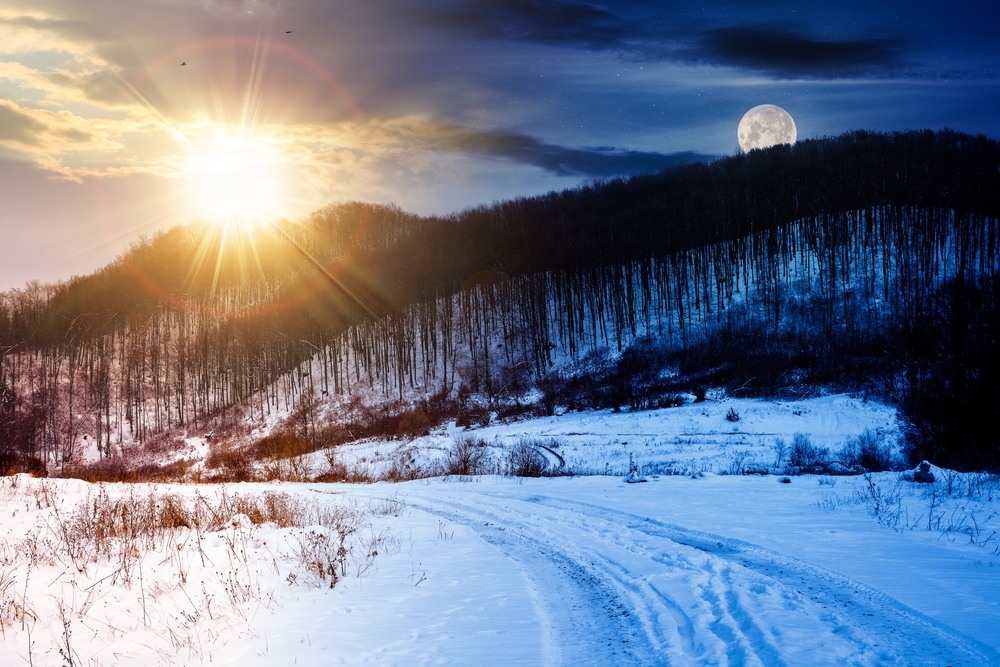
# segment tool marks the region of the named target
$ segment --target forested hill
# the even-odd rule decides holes
[[[99,329],[102,321],[171,304],[230,312],[270,303],[314,299],[317,283],[329,282],[303,251],[374,306],[395,307],[452,294],[482,271],[510,275],[558,271],[571,272],[660,258],[702,246],[744,238],[817,216],[885,207],[955,212],[959,216],[1000,216],[1000,143],[981,136],[926,131],[889,134],[853,132],[834,139],[809,140],[701,164],[682,166],[654,174],[480,206],[446,217],[423,218],[389,207],[354,202],[329,206],[300,221],[280,223],[288,238],[269,227],[248,232],[195,225],[177,228],[138,243],[115,263],[97,273],[53,286],[34,286],[5,293],[0,308],[0,345],[44,345],[63,338],[84,319]]]
[[[481,206],[446,217],[418,217],[392,207],[355,203],[330,206],[303,220],[248,231],[190,225],[137,244],[118,261],[89,277],[6,292],[0,300],[0,378],[5,398],[0,398],[0,439],[51,460],[85,432],[112,449],[112,438],[141,440],[171,428],[206,423],[230,405],[269,406],[273,384],[322,351],[324,391],[340,392],[377,377],[385,388],[463,391],[463,402],[482,397],[494,410],[522,399],[510,387],[547,386],[545,403],[639,408],[690,381],[761,393],[787,389],[794,383],[854,384],[909,406],[915,454],[934,456],[938,442],[977,442],[967,465],[997,465],[996,440],[982,426],[920,423],[946,393],[952,413],[998,406],[996,374],[984,364],[996,355],[1000,193],[1000,143],[981,136],[926,131],[888,134],[856,132],[544,195]],[[680,367],[682,379],[670,385],[628,370],[638,354],[645,369]],[[589,371],[553,365],[604,348],[610,351]],[[735,342],[771,371],[731,359]]]

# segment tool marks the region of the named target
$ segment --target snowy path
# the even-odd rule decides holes
[[[993,649],[961,635],[876,590],[805,561],[739,540],[688,529],[588,503],[545,496],[498,492],[477,492],[466,486],[410,488],[408,503],[414,508],[469,527],[521,569],[541,628],[542,662],[547,665],[940,665],[1000,665],[1000,657]]]
[[[0,531],[0,665],[58,665],[71,642],[75,664],[102,667],[114,665],[343,665],[608,666],[654,665],[795,667],[800,665],[1000,667],[1000,562],[994,538],[998,514],[991,499],[947,498],[904,483],[899,492],[910,517],[898,531],[879,524],[854,495],[865,479],[800,476],[781,484],[774,476],[652,476],[642,485],[611,477],[507,478],[495,476],[438,478],[395,484],[260,484],[219,487],[166,486],[157,492],[214,499],[289,494],[311,506],[343,509],[358,520],[336,586],[317,578],[303,549],[319,526],[232,525],[194,535],[183,527],[146,551],[131,569],[104,555],[78,571],[56,531],[79,501],[139,490],[134,502],[153,497],[154,487],[98,487],[74,480],[19,480],[1,496]],[[967,521],[948,531],[928,529],[929,501],[941,516]],[[892,472],[877,476],[887,490],[900,483]],[[66,511],[59,520],[47,498],[55,498]]]

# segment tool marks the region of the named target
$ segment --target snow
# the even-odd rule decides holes
[[[503,447],[523,438],[539,441],[558,451],[570,472],[626,474],[631,460],[644,468],[643,473],[668,470],[675,473],[728,472],[736,462],[752,469],[774,468],[776,440],[789,446],[795,434],[805,434],[815,446],[828,448],[834,455],[849,439],[869,430],[883,434],[893,449],[899,437],[896,409],[881,403],[838,394],[794,401],[726,398],[649,411],[614,413],[610,410],[577,412],[466,431],[452,426],[444,431],[410,441],[363,440],[336,448],[341,463],[366,468],[376,478],[402,457],[407,455],[430,467],[443,460],[456,437],[474,437],[494,446],[495,456],[499,457]],[[725,417],[733,409],[741,418],[733,423]],[[322,469],[322,455],[316,454],[313,466]]]
[[[0,479],[0,664],[11,665],[73,665],[445,665],[1000,665],[1000,550],[996,479],[936,469],[934,485],[907,482],[900,473],[831,477],[722,474],[740,451],[773,464],[774,440],[805,432],[815,444],[833,449],[868,428],[896,437],[895,413],[886,406],[841,396],[775,403],[727,399],[644,413],[575,413],[464,432],[454,428],[410,443],[370,442],[345,446],[342,457],[379,465],[403,448],[427,462],[441,459],[455,436],[480,436],[499,449],[523,436],[556,442],[569,467],[614,468],[617,475],[523,479],[494,476],[436,478],[377,484],[93,485],[74,480]],[[62,532],[85,499],[92,505],[103,493],[138,506],[144,499],[174,497],[221,512],[225,499],[279,494],[309,511],[302,525],[252,524],[251,510],[226,516],[212,526],[171,528],[159,542],[113,557],[68,552]],[[344,531],[346,552],[335,585],[315,572],[312,543],[337,546],[337,530]],[[645,471],[626,483],[628,457],[686,475]],[[730,407],[741,414],[738,423],[724,419]]]

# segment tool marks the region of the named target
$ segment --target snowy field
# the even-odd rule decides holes
[[[431,478],[396,484],[91,485],[80,481],[0,477],[0,665],[540,665],[1000,665],[1000,481],[983,475],[961,475],[935,469],[935,484],[915,484],[898,473],[835,477],[721,474],[741,450],[764,462],[775,456],[774,439],[807,432],[815,444],[832,449],[867,428],[895,432],[894,415],[885,407],[840,396],[780,404],[717,401],[645,414],[582,413],[478,430],[473,434],[497,445],[524,436],[555,440],[567,467],[617,466],[615,475],[524,479],[496,476]],[[623,481],[629,457],[692,474],[646,474],[643,484]],[[427,437],[418,456],[442,456],[453,433]],[[369,458],[399,443],[363,443],[343,455]],[[724,419],[733,404],[741,414],[738,423]]]
[[[650,411],[614,413],[610,410],[579,412],[506,424],[497,424],[468,431],[454,427],[411,441],[361,441],[336,448],[340,462],[363,470],[376,479],[388,468],[405,460],[431,467],[442,463],[457,438],[475,438],[491,445],[493,459],[502,459],[503,448],[524,439],[544,444],[559,457],[549,463],[563,466],[566,471],[584,474],[625,475],[631,462],[648,474],[663,472],[690,474],[701,472],[738,473],[742,470],[773,470],[787,464],[788,448],[796,434],[806,435],[814,446],[829,449],[833,457],[848,440],[867,430],[884,435],[888,448],[895,450],[899,434],[894,408],[840,394],[796,401],[773,401],[727,398]],[[310,465],[317,470],[324,466],[323,456],[316,454]],[[731,410],[738,420],[726,419]]]

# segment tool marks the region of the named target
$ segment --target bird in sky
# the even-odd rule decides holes
[[[292,34],[293,31],[289,30],[290,31],[285,31],[285,34]]]
[[[178,66],[186,66],[186,61],[184,62],[183,62]]]

